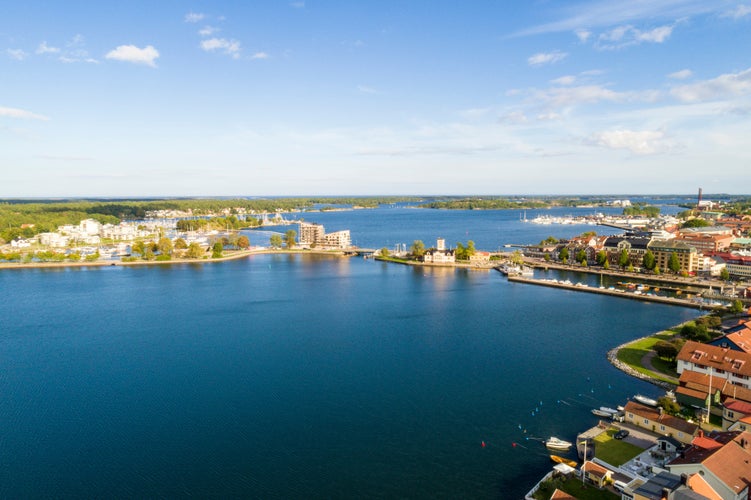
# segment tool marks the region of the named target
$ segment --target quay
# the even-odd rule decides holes
[[[524,277],[520,276],[509,275],[507,281],[544,286],[575,291],[600,294],[643,301],[655,302],[699,309],[724,309],[723,305],[713,305],[686,299],[634,293],[623,290],[600,288],[579,284],[572,284],[549,280]]]

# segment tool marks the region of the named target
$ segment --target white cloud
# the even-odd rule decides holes
[[[462,110],[458,113],[464,118],[474,120],[485,116],[492,110],[489,108],[472,108],[468,109]]]
[[[135,45],[122,45],[106,54],[105,58],[138,64],[142,64],[156,68],[155,60],[159,57],[159,52],[153,46],[149,45],[143,48],[136,47]]]
[[[209,52],[220,51],[236,59],[240,57],[241,45],[239,41],[220,38],[210,38],[212,39],[203,40],[200,45],[204,51]]]
[[[613,102],[623,102],[633,97],[629,94],[616,92],[599,85],[583,85],[574,87],[558,87],[536,92],[535,97],[537,101],[541,101],[557,107],[562,107],[586,103],[590,104],[604,101]]]
[[[512,111],[499,116],[499,122],[514,125],[526,124],[529,120],[523,111],[515,110],[517,111]]]
[[[626,149],[637,155],[645,155],[662,153],[668,151],[673,148],[672,142],[668,139],[663,131],[657,130],[636,130],[619,129],[594,133],[586,139],[586,143],[592,145],[612,149]]]
[[[635,30],[635,40],[640,41],[655,43],[663,43],[671,35],[673,30],[673,26],[661,26],[646,32]]]
[[[574,84],[576,81],[576,77],[572,75],[567,75],[551,80],[551,84],[567,86]]]
[[[56,47],[48,46],[46,42],[47,41],[42,41],[36,50],[36,54],[56,54],[60,52],[60,48]]]
[[[206,15],[202,13],[198,13],[190,12],[184,16],[184,22],[189,23],[197,23],[204,19]]]
[[[596,45],[597,49],[617,49],[639,44],[644,43],[663,43],[669,38],[673,31],[675,25],[666,25],[657,27],[647,31],[643,31],[631,25],[621,25],[599,35]]]
[[[255,52],[251,57],[251,59],[267,59],[271,56],[265,52]]]
[[[220,29],[215,27],[209,26],[207,25],[198,31],[199,35],[203,37],[210,36],[220,31]]]
[[[734,96],[745,95],[751,93],[751,67],[749,69],[736,73],[723,74],[713,79],[676,87],[671,90],[672,95],[682,101],[689,102],[705,101],[719,99]]]
[[[568,54],[564,52],[556,51],[546,53],[538,53],[533,55],[529,57],[527,62],[531,66],[537,66],[545,64],[550,64],[558,62],[566,58]]]
[[[20,49],[7,49],[6,52],[10,58],[20,61],[25,59],[28,55],[24,50]]]
[[[363,85],[358,85],[357,88],[359,92],[367,94],[378,94],[379,92],[374,88],[369,86]]]
[[[575,34],[581,43],[586,43],[591,36],[592,32],[588,30],[582,29],[576,29]]]
[[[684,69],[679,71],[671,73],[667,75],[669,78],[678,80],[682,80],[690,78],[693,74],[694,73],[690,70],[688,69]]]
[[[515,33],[510,36],[526,36],[560,32],[570,32],[579,30],[585,25],[590,30],[597,27],[606,27],[633,23],[644,20],[652,22],[656,20],[672,20],[710,13],[722,14],[726,8],[724,2],[709,2],[705,0],[658,0],[642,1],[597,0],[576,3],[570,2],[564,2],[560,4],[564,6],[559,11],[560,19],[553,22],[532,27]]]
[[[0,117],[5,117],[21,119],[29,119],[47,121],[50,119],[44,115],[40,115],[26,110],[15,108],[0,107]]]
[[[305,6],[305,2],[303,1],[296,1],[290,3],[290,6],[296,8],[304,8]]]
[[[740,4],[732,11],[727,13],[722,17],[731,17],[735,19],[740,19],[751,14],[751,5]]]

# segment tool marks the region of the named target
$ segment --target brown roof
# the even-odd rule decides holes
[[[583,470],[591,475],[598,477],[602,477],[609,473],[609,469],[606,468],[596,463],[591,461],[586,461],[583,466]]]
[[[723,500],[721,496],[712,488],[700,474],[692,474],[687,480],[686,485],[693,491],[711,500]]]
[[[711,367],[715,369],[723,370],[730,373],[751,376],[751,354],[711,345],[691,341],[687,341],[677,356],[677,360]]]
[[[633,401],[629,401],[625,406],[625,410],[648,420],[659,423],[667,427],[684,433],[690,435],[694,435],[699,428],[697,424],[690,423],[683,419],[665,413],[661,413],[656,409],[637,403]]]
[[[747,327],[743,329],[726,335],[725,338],[730,341],[737,345],[742,350],[747,353],[751,352],[751,329]]]
[[[703,462],[706,468],[721,480],[732,491],[738,493],[751,484],[751,433],[746,432],[742,432],[734,439],[709,457]]]
[[[558,489],[555,489],[551,497],[550,496],[550,500],[578,500],[573,496],[569,494]]]
[[[688,370],[684,370],[680,377],[679,382],[680,387],[676,391],[677,393],[692,397],[699,399],[705,399],[710,381],[710,376],[705,374]],[[721,395],[723,399],[731,398],[737,400],[751,403],[751,390],[731,383],[726,379],[719,377],[711,377],[712,392],[720,391]]]

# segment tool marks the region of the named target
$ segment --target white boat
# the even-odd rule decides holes
[[[636,401],[643,404],[650,406],[656,407],[658,406],[658,402],[654,399],[644,396],[640,394],[637,394],[632,398]]]
[[[594,415],[607,418],[611,418],[618,413],[618,410],[607,407],[601,407],[599,408],[591,410]]]
[[[572,445],[572,443],[560,439],[556,437],[551,437],[547,440],[543,442],[547,448],[559,450],[568,450]]]

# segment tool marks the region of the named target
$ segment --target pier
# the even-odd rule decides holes
[[[642,293],[635,293],[624,290],[601,288],[596,288],[591,286],[579,284],[571,284],[563,282],[509,275],[507,281],[545,286],[581,292],[594,293],[635,300],[654,302],[685,307],[710,310],[719,309],[724,309],[725,306],[709,304],[693,300],[653,295],[649,295]]]

